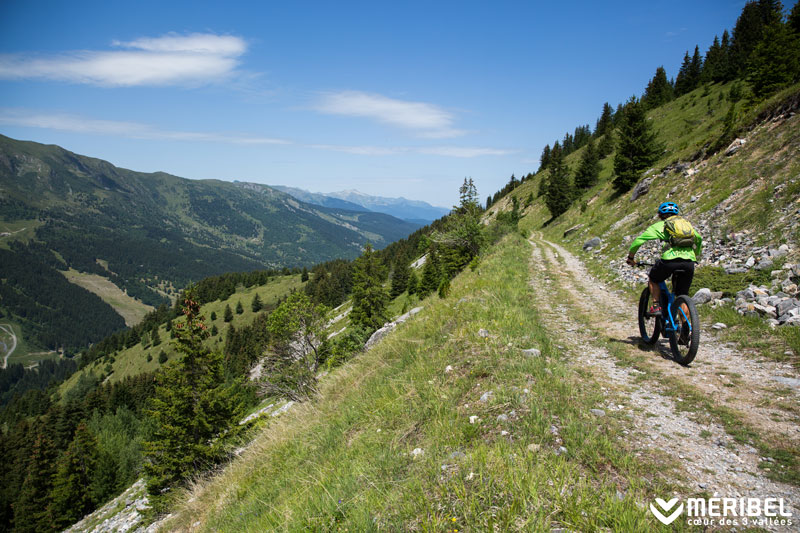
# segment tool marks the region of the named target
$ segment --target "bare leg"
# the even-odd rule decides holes
[[[652,281],[653,280],[648,280],[649,288],[653,304],[657,304],[660,305],[660,300],[661,292],[659,284]]]

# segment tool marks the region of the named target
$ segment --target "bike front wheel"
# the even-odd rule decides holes
[[[671,307],[670,311],[676,330],[669,335],[669,341],[674,360],[684,366],[689,365],[695,358],[700,343],[700,331],[698,314],[693,300],[685,295],[677,296]]]
[[[661,325],[660,317],[656,317],[648,315],[649,306],[652,305],[651,301],[649,287],[645,286],[640,297],[638,309],[638,321],[640,333],[643,342],[649,345],[654,345],[657,341],[661,332],[660,323]]]

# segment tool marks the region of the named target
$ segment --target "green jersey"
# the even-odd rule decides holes
[[[634,255],[639,248],[647,241],[652,240],[660,240],[665,243],[661,257],[662,260],[680,259],[690,260],[696,262],[702,251],[702,238],[698,232],[694,230],[695,243],[693,247],[673,247],[668,244],[669,237],[666,233],[664,227],[665,221],[661,220],[653,224],[649,227],[638,237],[632,243],[629,250],[629,255]]]

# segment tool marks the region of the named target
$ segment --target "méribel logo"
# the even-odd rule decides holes
[[[668,525],[677,519],[683,511],[684,506],[682,502],[669,516],[665,516],[665,513],[670,513],[679,499],[677,497],[668,501],[668,502],[660,498],[656,498],[655,501],[661,509],[652,503],[649,506],[650,510],[657,519],[663,524]]]

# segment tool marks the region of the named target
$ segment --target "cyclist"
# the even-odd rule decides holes
[[[692,228],[693,238],[693,246],[673,246],[670,242],[670,236],[665,229],[665,225],[668,220],[679,215],[680,211],[678,205],[673,202],[663,202],[658,209],[658,215],[660,220],[649,227],[638,237],[631,244],[626,262],[631,266],[635,266],[634,256],[644,242],[657,239],[665,242],[661,257],[649,271],[649,288],[653,303],[648,312],[650,316],[661,314],[660,283],[673,275],[673,290],[676,295],[688,295],[694,273],[695,263],[699,260],[702,249],[702,238],[698,232]],[[683,271],[675,274],[676,269]],[[681,222],[688,224],[685,220]]]

